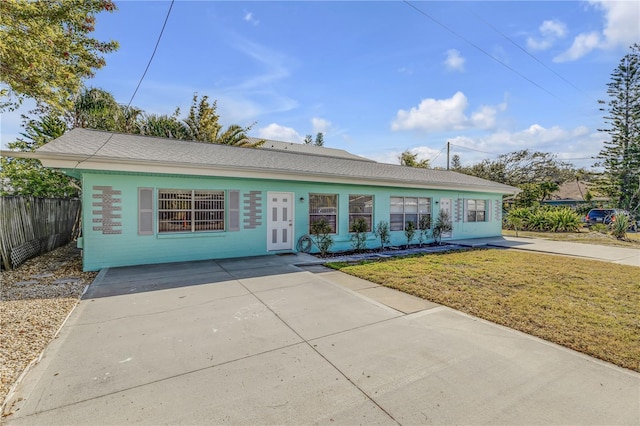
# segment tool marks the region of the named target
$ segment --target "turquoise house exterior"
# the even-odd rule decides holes
[[[79,129],[75,129],[32,153],[47,167],[58,168],[82,181],[83,227],[79,244],[83,249],[83,267],[87,272],[108,267],[274,254],[301,250],[300,238],[309,234],[310,223],[323,217],[330,224],[335,243],[331,251],[351,250],[350,224],[357,218],[363,218],[371,231],[381,220],[391,224],[391,245],[405,245],[407,240],[402,229],[408,221],[416,223],[424,216],[431,223],[441,210],[446,210],[452,219],[453,231],[442,239],[451,240],[497,236],[501,234],[502,195],[516,193],[516,188],[449,171],[418,169],[374,162],[340,150],[268,141],[263,148],[245,148]],[[374,248],[380,245],[372,231],[367,236],[367,247]]]

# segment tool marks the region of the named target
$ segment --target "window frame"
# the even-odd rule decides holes
[[[425,216],[429,217],[429,225],[427,229],[431,229],[433,209],[433,197],[406,196],[390,196],[390,215],[389,222],[391,231],[404,231],[408,220],[413,221],[416,229],[419,229],[419,224],[422,217]],[[394,199],[396,199],[396,206],[400,206],[397,202],[398,199],[402,199],[402,213],[393,211]],[[402,215],[402,228],[398,229],[398,221],[391,218],[395,215],[396,216]],[[407,200],[415,200],[415,204],[410,204],[411,208],[415,205],[415,212],[413,208],[407,213]],[[422,213],[420,207],[427,205],[429,211]]]
[[[339,194],[329,193],[308,193],[309,205],[309,224],[309,233],[312,233],[311,228],[312,224],[320,218],[324,218],[332,228],[332,232],[330,234],[338,234],[339,223],[338,220]],[[335,206],[327,205],[318,205],[314,206],[314,201],[312,200],[316,197],[323,197],[326,199],[333,196],[335,200]],[[320,212],[319,209],[334,209],[334,212]],[[319,211],[313,214],[312,209],[316,209]],[[333,220],[327,220],[328,217],[333,217]]]
[[[465,222],[488,222],[487,218],[488,214],[487,212],[488,200],[484,199],[465,199]],[[478,213],[482,212],[482,219],[478,221]],[[482,210],[478,209],[478,203],[482,203],[483,207]],[[473,203],[473,208],[470,207]]]
[[[222,190],[194,189],[178,189],[162,188],[157,190],[157,234],[224,232],[228,224],[227,214],[228,198],[226,191]],[[182,222],[182,228],[178,222]]]
[[[349,228],[349,232],[351,233],[352,225],[358,217],[363,217],[367,223],[368,227],[366,232],[373,232],[373,227],[374,221],[373,217],[374,205],[374,195],[370,194],[349,194],[348,198],[349,205],[349,209],[348,216],[349,220],[348,224]],[[364,198],[365,200],[361,203],[355,204],[354,202],[352,205],[352,197]],[[364,211],[360,212],[353,212],[351,207],[362,207]],[[371,207],[367,208],[367,202],[370,202],[370,206]],[[366,211],[368,208],[369,212]]]

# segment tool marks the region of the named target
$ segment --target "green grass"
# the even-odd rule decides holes
[[[640,269],[636,267],[568,257],[496,249],[490,250],[474,250],[452,253],[433,254],[353,265],[339,264],[329,265],[346,273],[429,300],[508,327],[519,330],[632,370],[640,371]]]
[[[590,232],[588,229],[584,228],[577,232],[544,232],[522,231],[517,232],[519,237],[527,237],[547,239],[557,241],[563,241],[593,244],[607,246],[614,246],[640,249],[640,233],[627,233],[626,240],[619,240],[609,234],[605,234],[597,232]],[[515,231],[502,229],[503,236],[515,236]]]

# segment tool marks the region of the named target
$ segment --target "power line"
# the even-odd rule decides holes
[[[463,149],[471,151],[473,151],[485,154],[495,156],[499,156],[504,154],[499,154],[482,151],[458,145],[452,143],[449,145],[454,146]]]
[[[584,95],[588,97],[588,95],[570,81],[544,63],[535,56],[521,46],[512,39],[503,33],[491,24],[485,20],[479,15],[474,13],[475,16],[481,21],[519,49],[558,77],[578,91]]]
[[[144,79],[154,57],[158,47],[164,31],[169,17],[175,0],[172,0],[170,6],[168,10],[160,33],[157,39],[154,49],[145,69],[132,95],[127,107],[130,107],[133,100],[138,90]]]
[[[436,19],[419,8],[410,3],[408,0],[403,0],[404,3],[412,8],[422,15],[431,20],[449,32],[463,40],[485,55],[522,78],[545,92],[556,99],[561,100],[556,95],[524,75],[489,53],[471,41]]]
[[[127,105],[127,108],[129,108],[141,84],[144,79],[154,57],[158,47],[169,17],[175,0],[172,0],[166,16],[160,33],[157,39],[154,49],[145,69],[132,95],[130,100]],[[78,162],[74,167],[76,170],[80,164],[91,159],[111,140],[114,135],[113,131],[109,136],[94,152],[86,158]]]

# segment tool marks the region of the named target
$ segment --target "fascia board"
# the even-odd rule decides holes
[[[43,152],[10,152],[16,157],[40,159],[44,167],[72,170],[79,169],[86,170],[146,173],[173,174],[220,177],[265,179],[345,184],[358,184],[387,187],[403,187],[421,189],[432,189],[490,193],[499,194],[514,194],[518,191],[509,191],[477,185],[432,183],[424,184],[399,179],[382,180],[378,178],[359,177],[356,182],[353,176],[344,176],[327,173],[303,173],[277,169],[269,170],[251,167],[242,167],[210,166],[187,163],[150,161],[146,160],[79,155],[74,155]]]

